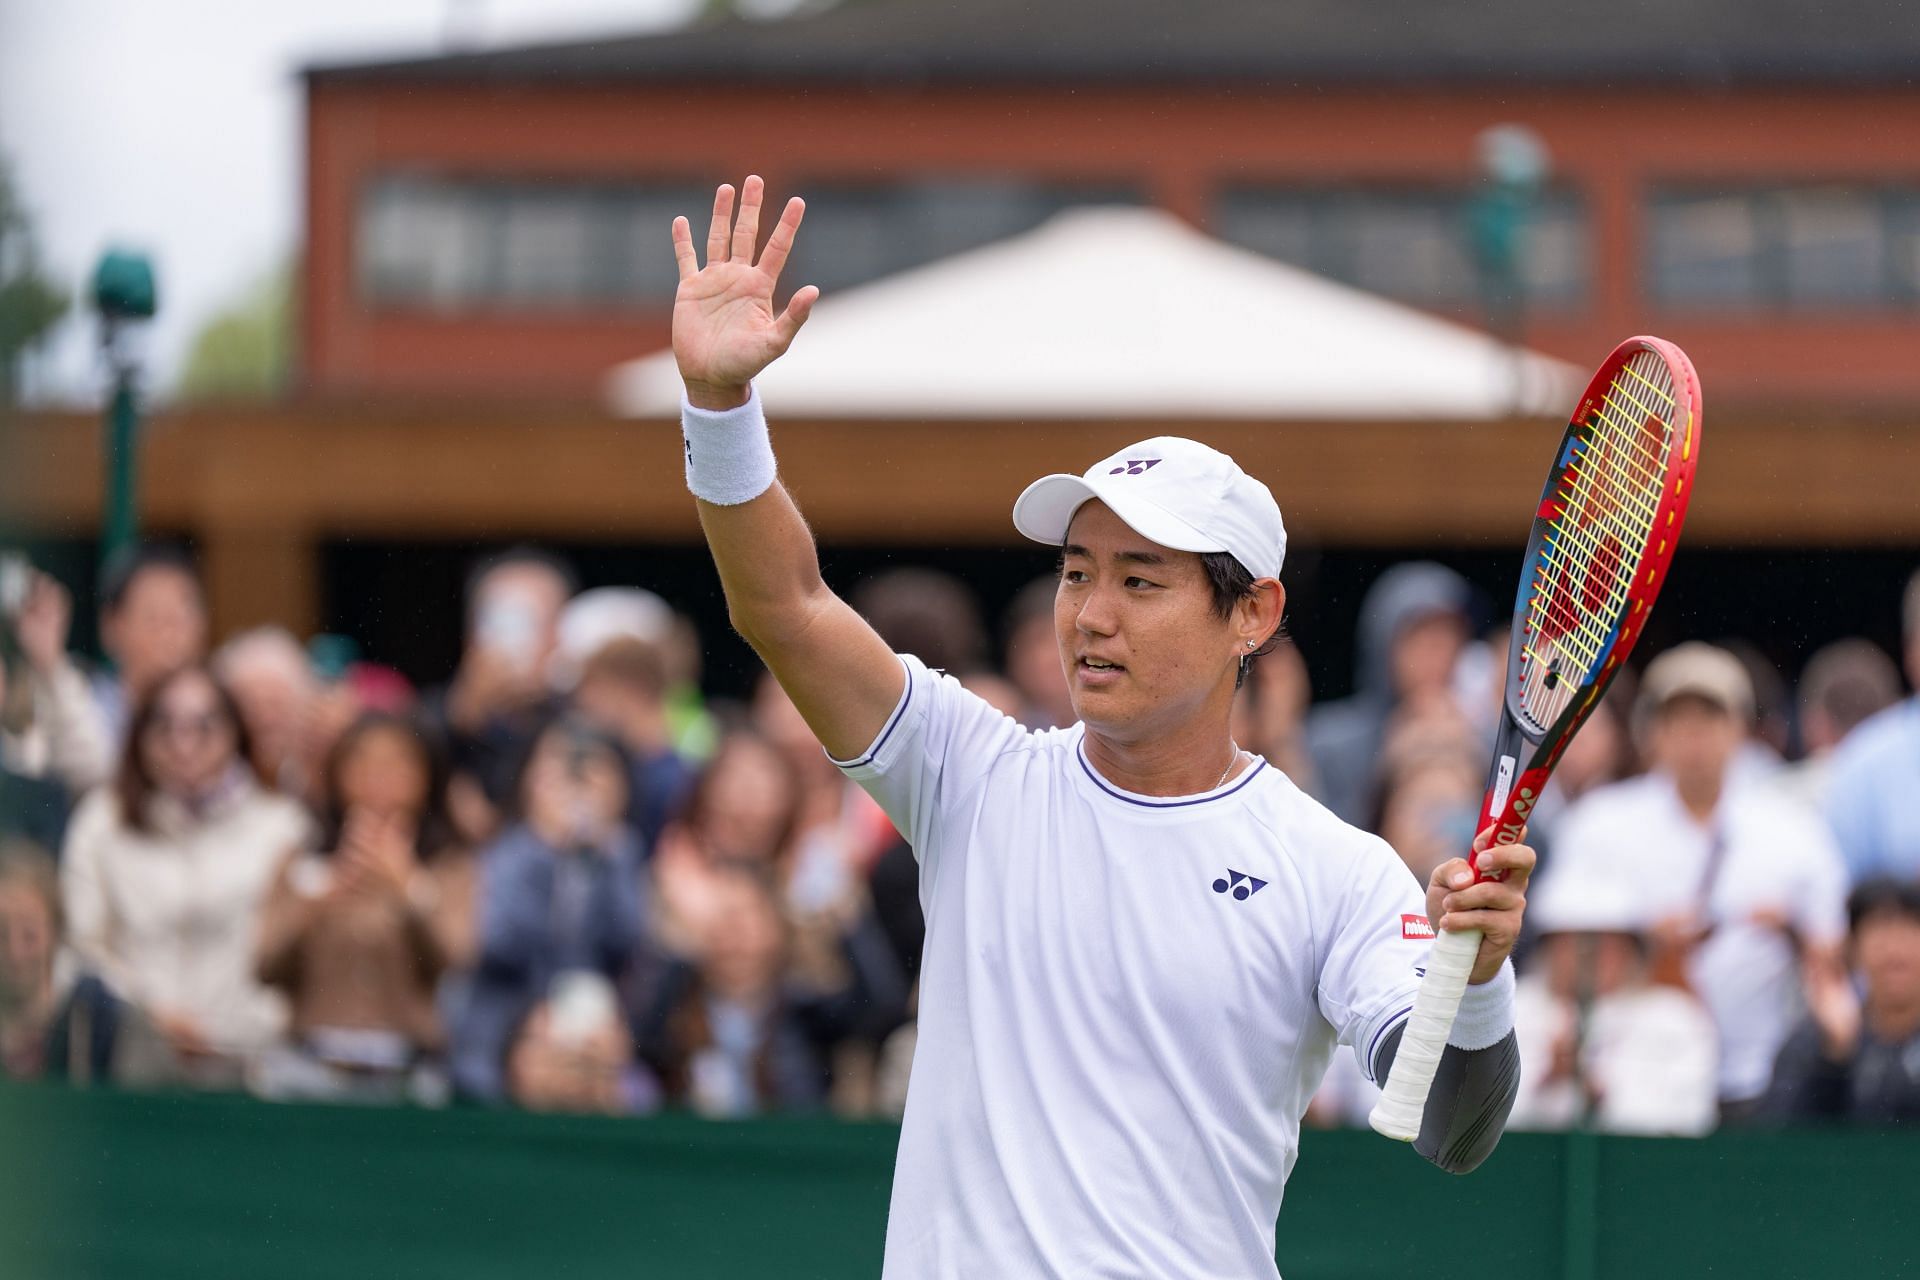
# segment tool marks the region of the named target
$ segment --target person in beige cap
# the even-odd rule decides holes
[[[702,267],[684,218],[672,236],[681,274],[672,338],[686,393],[682,416],[687,479],[738,630],[752,643],[836,763],[880,804],[914,848],[927,922],[915,1053],[893,1188],[884,1269],[886,1277],[1078,1275],[1275,1277],[1275,1223],[1305,1107],[1338,1046],[1348,1046],[1369,1078],[1383,1077],[1397,1051],[1435,926],[1487,931],[1415,1147],[1439,1166],[1464,1173],[1491,1151],[1512,1100],[1519,1061],[1511,1021],[1511,952],[1535,855],[1524,846],[1478,847],[1479,866],[1509,875],[1477,885],[1465,860],[1449,859],[1423,888],[1382,840],[1348,826],[1232,738],[1230,713],[1242,676],[1280,629],[1285,528],[1271,492],[1223,453],[1179,436],[1139,440],[1076,474],[1042,476],[1014,502],[1014,526],[1061,554],[1054,626],[1077,724],[1033,734],[915,655],[895,655],[872,627],[824,585],[810,533],[781,484],[753,379],[792,342],[818,291],[803,288],[776,314],[771,297],[803,208],[792,201],[756,259],[760,180],[748,179],[735,220],[732,187],[718,191]]]
[[[1592,792],[1564,814],[1539,891],[1551,899],[1565,877],[1582,884],[1622,877],[1639,887],[1640,926],[1654,939],[1654,970],[1691,987],[1708,1006],[1720,1034],[1719,1092],[1723,1121],[1748,1119],[1767,1088],[1773,1059],[1798,1014],[1803,974],[1826,974],[1836,965],[1845,930],[1845,875],[1833,839],[1817,815],[1731,767],[1748,733],[1754,702],[1750,679],[1732,653],[1693,641],[1658,656],[1646,669],[1635,719],[1653,768],[1645,775]]]

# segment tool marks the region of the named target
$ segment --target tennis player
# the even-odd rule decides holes
[[[818,295],[805,287],[778,313],[772,295],[804,210],[790,201],[755,262],[763,184],[718,191],[702,268],[685,218],[672,228],[680,275],[672,338],[685,389],[686,476],[737,627],[787,690],[834,760],[881,804],[915,848],[927,925],[916,1052],[892,1192],[884,1274],[908,1277],[1275,1277],[1275,1224],[1303,1113],[1338,1043],[1350,1046],[1367,1076],[1383,1080],[1399,1045],[1432,927],[1484,929],[1485,936],[1416,1147],[1449,1171],[1471,1170],[1497,1141],[1518,1081],[1509,962],[1535,854],[1525,846],[1479,847],[1476,857],[1508,879],[1475,885],[1463,859],[1438,867],[1425,893],[1385,843],[1337,819],[1229,735],[1229,708],[1248,663],[1272,641],[1282,619],[1285,530],[1272,494],[1224,455],[1193,441],[1166,437],[1133,444],[1078,475],[1041,477],[1013,505],[1017,529],[1062,551],[1055,626],[1079,724],[1032,734],[911,655],[898,655],[822,581],[810,532],[781,484],[753,378],[790,345]]]

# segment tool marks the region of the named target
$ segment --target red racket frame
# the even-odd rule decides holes
[[[1530,814],[1565,749],[1634,648],[1666,578],[1694,489],[1703,417],[1699,378],[1686,354],[1672,342],[1642,334],[1618,345],[1596,371],[1570,420],[1538,505],[1516,597],[1514,627],[1509,647],[1502,720],[1498,731],[1478,831],[1498,827],[1495,843],[1515,843],[1522,837]],[[1531,597],[1541,581],[1544,540],[1559,509],[1563,477],[1572,460],[1568,445],[1601,402],[1630,358],[1649,351],[1661,357],[1671,372],[1674,390],[1667,472],[1650,531],[1650,544],[1629,589],[1622,617],[1604,660],[1591,672],[1555,721],[1536,732],[1525,726],[1518,709],[1524,632]],[[1501,777],[1503,770],[1517,770],[1517,776]],[[1476,880],[1489,879],[1475,869]]]

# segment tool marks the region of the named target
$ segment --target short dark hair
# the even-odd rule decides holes
[[[1255,595],[1255,577],[1230,552],[1208,552],[1199,555],[1209,583],[1212,607],[1216,615],[1224,620],[1230,618],[1237,602]],[[1284,623],[1258,648],[1242,657],[1236,677],[1236,690],[1243,685],[1254,661],[1270,652],[1285,637]]]
[[[203,594],[195,561],[181,547],[165,544],[139,544],[123,548],[110,557],[103,569],[99,589],[100,606],[103,613],[115,613],[123,606],[134,583],[144,572],[156,569],[177,571],[192,581],[197,593]]]
[[[1902,917],[1920,923],[1920,883],[1884,876],[1868,879],[1855,887],[1847,901],[1850,933],[1857,936],[1863,923],[1871,919],[1884,916]]]

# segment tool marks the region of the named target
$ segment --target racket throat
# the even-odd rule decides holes
[[[1482,833],[1492,827],[1497,831],[1495,843],[1517,843],[1522,839],[1529,819],[1545,787],[1551,771],[1550,763],[1538,759],[1538,745],[1509,714],[1501,719],[1477,830]]]

